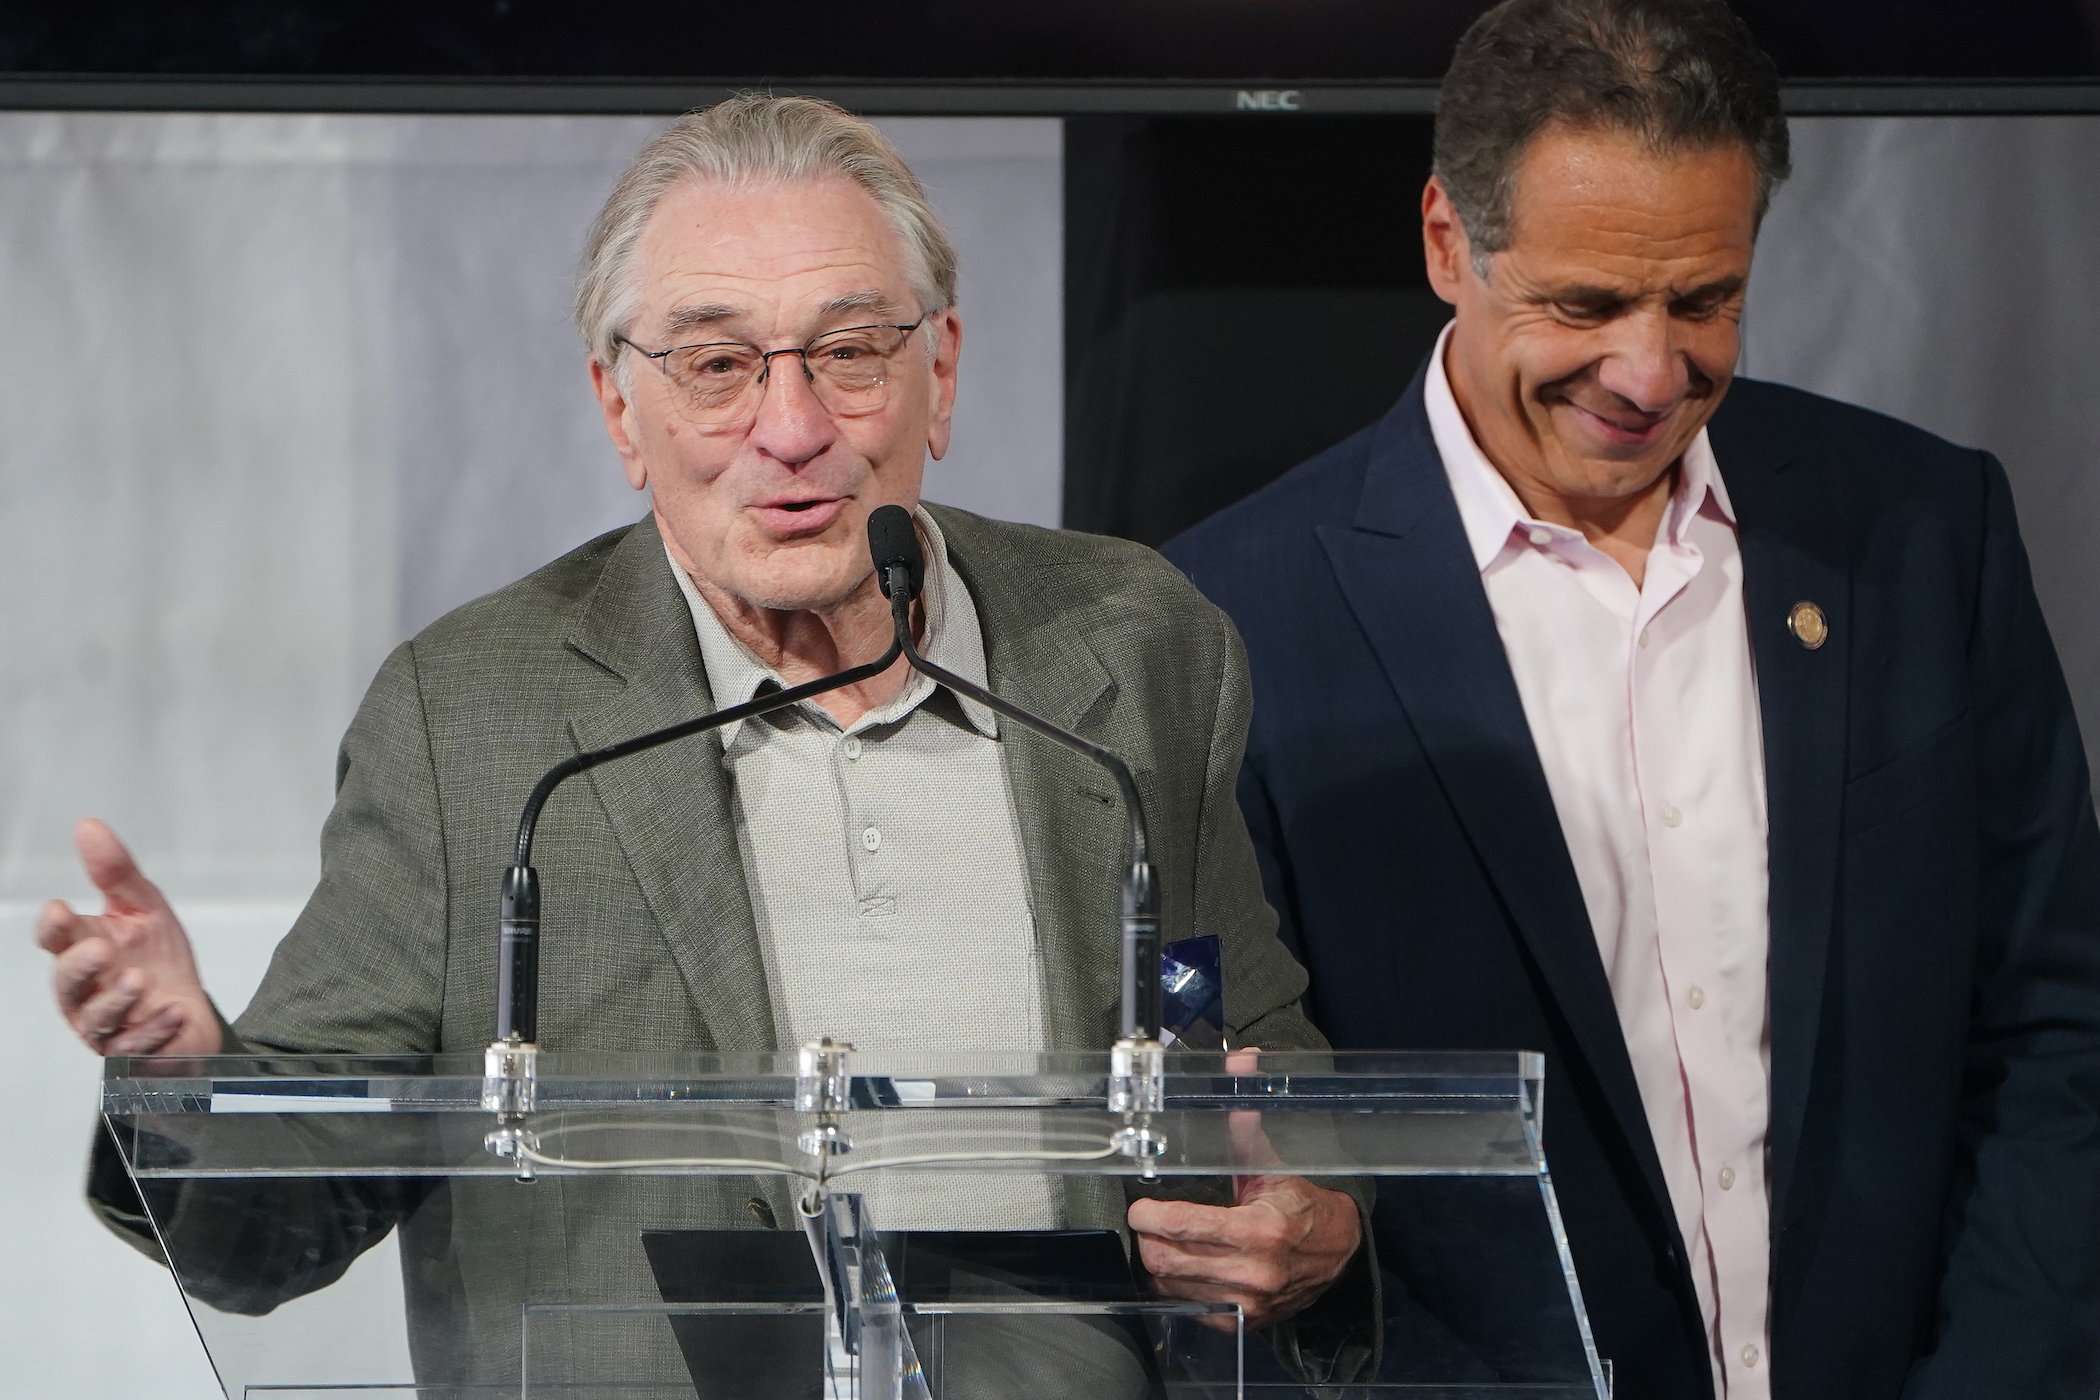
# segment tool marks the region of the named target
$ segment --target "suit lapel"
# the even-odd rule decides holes
[[[1758,685],[1767,790],[1769,872],[1772,1183],[1776,1221],[1798,1152],[1824,998],[1840,841],[1839,823],[1845,764],[1851,600],[1843,546],[1845,523],[1839,464],[1786,450],[1723,408],[1709,432],[1738,520],[1744,563],[1746,615]],[[1829,639],[1816,650],[1802,645],[1788,624],[1789,613],[1800,602],[1812,602],[1823,612]]]
[[[1002,718],[1000,731],[1026,861],[1030,898],[1045,974],[1051,1048],[1097,1047],[1113,1033],[1113,1008],[1120,1004],[1120,975],[1117,937],[1120,879],[1128,859],[1127,821],[1111,778],[1090,760]],[[1087,717],[1111,693],[1113,678],[1068,623],[1059,626],[1043,600],[1044,579],[1030,575],[966,516],[935,508],[952,564],[970,590],[982,623],[990,688],[1064,727],[1123,752],[1125,747],[1089,727]]]
[[[718,1051],[727,1053],[777,1049],[766,977],[737,841],[734,801],[718,738],[702,734],[591,770],[586,776]],[[578,617],[569,645],[627,682],[603,707],[571,716],[571,735],[582,752],[692,718],[714,707],[689,610],[677,585],[653,519],[644,520],[616,547],[597,589]]]
[[[1624,1135],[1658,1204],[1668,1197],[1605,971],[1518,691],[1429,428],[1420,375],[1377,430],[1355,519],[1349,527],[1321,527],[1318,532],[1340,588],[1405,712],[1406,718]]]

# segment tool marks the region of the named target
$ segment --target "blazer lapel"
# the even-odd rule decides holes
[[[1548,987],[1658,1203],[1667,1202],[1667,1193],[1601,957],[1516,685],[1428,425],[1421,373],[1377,430],[1356,515],[1350,527],[1324,526],[1318,532],[1337,582],[1404,710],[1406,719]]]
[[[1759,692],[1767,791],[1769,874],[1769,1018],[1771,1034],[1771,1143],[1774,1220],[1778,1221],[1798,1152],[1823,1004],[1833,920],[1847,721],[1850,590],[1843,546],[1845,523],[1841,465],[1771,443],[1723,409],[1710,430],[1716,456],[1736,512],[1743,554],[1745,605]],[[1788,622],[1791,611],[1805,601],[1821,609],[1828,640],[1814,649],[1804,646]]]
[[[699,734],[585,773],[718,1052],[753,1052],[778,1049],[766,977],[738,844],[733,796],[715,736]],[[601,709],[571,716],[570,731],[579,751],[588,751],[699,715],[715,707],[691,618],[652,517],[639,524],[619,543],[568,641],[572,648],[627,682]]]
[[[1127,820],[1112,778],[1091,760],[1002,718],[1001,733],[1027,868],[1030,898],[1045,974],[1051,1049],[1093,1048],[1108,1042],[1120,996],[1118,920],[1121,875],[1128,862]],[[1019,566],[976,530],[968,517],[941,510],[939,518],[952,564],[970,589],[981,619],[990,688],[1068,729],[1123,752],[1111,737],[1090,731],[1086,719],[1114,688],[1111,676],[1092,651],[1040,601],[1043,580],[1024,576]]]

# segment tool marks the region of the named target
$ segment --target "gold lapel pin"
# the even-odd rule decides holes
[[[1789,629],[1804,648],[1812,651],[1822,648],[1829,636],[1828,621],[1822,609],[1814,602],[1805,600],[1796,603],[1790,610],[1787,619]]]

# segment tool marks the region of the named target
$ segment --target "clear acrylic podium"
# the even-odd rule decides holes
[[[1115,1082],[1107,1052],[968,1059],[856,1052],[812,1058],[812,1048],[762,1057],[541,1055],[521,1112],[501,1121],[486,1108],[479,1057],[112,1059],[102,1109],[170,1266],[229,1400],[346,1400],[363,1394],[437,1400],[959,1399],[1409,1396],[1417,1400],[1598,1400],[1610,1392],[1584,1317],[1540,1146],[1542,1065],[1533,1054],[1171,1053],[1144,1112],[1110,1111]],[[1377,1214],[1377,1240],[1314,1306],[1277,1328],[1248,1330],[1230,1304],[1164,1300],[1134,1275],[1120,1228],[1129,1199],[1147,1193],[1221,1205],[1286,1174],[1348,1192]],[[984,1221],[1016,1220],[1038,1233],[1001,1234]]]

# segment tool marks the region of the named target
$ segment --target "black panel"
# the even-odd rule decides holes
[[[1788,81],[1904,78],[1948,80],[2100,77],[2100,5],[2091,0],[2015,0],[2011,4],[1987,5],[1968,0],[1735,0],[1734,5]]]
[[[805,1],[790,5],[589,6],[558,0],[11,0],[0,11],[0,72],[40,75],[675,80],[697,83],[1017,80],[1031,84],[1086,80],[1296,84],[1435,79],[1482,0],[1069,0],[1047,5],[998,5],[979,0]],[[1916,78],[1955,82],[1987,78],[2063,79],[2100,76],[2095,0],[2022,0],[2012,6],[1978,6],[1966,0],[1740,0],[1739,6],[1790,80]]]
[[[1434,78],[1483,0],[1070,0],[1043,6],[997,5],[975,0],[909,0],[897,4],[808,0],[786,5],[585,6],[562,0],[118,0],[14,0],[0,15],[0,69],[41,73],[275,75],[797,79],[1070,79]]]
[[[1420,249],[1419,201],[1430,163],[1428,117],[1305,117],[1292,122],[1254,123],[1217,119],[1070,119],[1066,129],[1066,459],[1064,524],[1157,544],[1379,415],[1398,395],[1449,314],[1427,286]]]

